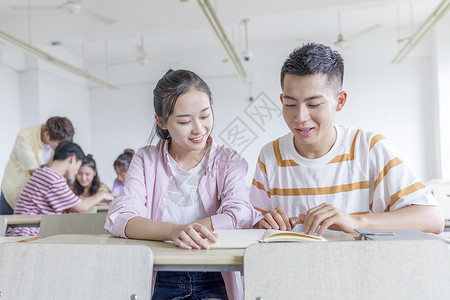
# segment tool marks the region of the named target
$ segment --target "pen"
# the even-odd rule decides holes
[[[395,233],[393,232],[374,232],[370,233],[366,233],[363,235],[367,235],[382,236],[395,236]]]

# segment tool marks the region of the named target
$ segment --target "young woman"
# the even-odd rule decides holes
[[[134,157],[135,151],[131,149],[125,149],[123,153],[119,155],[117,159],[115,160],[113,165],[115,171],[117,175],[117,177],[114,181],[112,191],[111,193],[115,196],[117,196],[121,194],[127,175],[128,169],[130,165],[133,155]]]
[[[97,171],[96,163],[91,154],[88,154],[82,161],[81,166],[71,187],[75,194],[81,198],[88,197],[94,195],[99,192],[110,193],[109,189],[104,183],[100,181]]]
[[[155,128],[160,140],[156,146],[149,146],[139,149],[135,155],[128,171],[128,176],[122,194],[112,202],[105,227],[112,235],[131,238],[163,241],[172,240],[176,246],[188,249],[209,248],[204,238],[212,242],[217,241],[217,236],[211,232],[216,229],[250,228],[260,217],[249,203],[244,178],[247,171],[247,163],[238,153],[224,146],[215,145],[210,135],[213,125],[213,114],[211,106],[211,93],[206,83],[195,73],[185,70],[169,71],[158,82],[154,90]],[[239,272],[159,272],[153,277],[155,281],[153,299],[165,299],[182,298],[189,295],[196,299],[212,298],[217,299],[243,299],[243,293]]]

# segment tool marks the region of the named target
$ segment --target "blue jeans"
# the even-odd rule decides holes
[[[2,191],[0,194],[0,214],[3,215],[9,215],[13,214],[13,210],[6,201],[6,200]]]
[[[228,299],[227,296],[224,282],[220,272],[173,272],[159,271],[157,274],[153,297],[152,300],[167,299],[193,299],[197,300],[204,299]]]

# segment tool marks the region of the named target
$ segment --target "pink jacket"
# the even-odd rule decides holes
[[[138,216],[160,221],[168,200],[167,188],[170,181],[173,177],[168,162],[169,157],[167,141],[161,141],[155,146],[147,146],[138,150],[133,159],[129,169],[122,195],[116,198],[111,204],[104,228],[114,236],[125,237],[125,227],[129,219]],[[250,203],[244,179],[247,171],[247,163],[237,152],[224,146],[219,146],[211,141],[211,147],[207,170],[199,183],[199,194],[207,216],[211,216],[212,225],[214,229],[234,229],[249,228],[260,219],[260,213],[255,210]],[[222,272],[229,299],[243,299],[243,290],[239,272]]]

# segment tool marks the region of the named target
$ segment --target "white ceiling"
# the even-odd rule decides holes
[[[225,54],[201,15],[192,1],[168,0],[84,0],[80,2],[85,11],[75,15],[68,14],[59,9],[31,9],[29,19],[26,8],[29,2],[32,7],[60,6],[66,0],[0,0],[0,28],[28,42],[30,35],[32,43],[38,46],[48,45],[55,41],[60,42],[60,47],[64,47],[80,57],[84,46],[87,61],[104,60],[105,54],[104,40],[108,40],[108,56],[110,61],[117,61],[134,58],[136,54],[135,46],[140,43],[140,36],[144,36],[146,52],[152,58],[163,57],[167,60],[177,61],[175,54],[184,51],[193,51],[207,47],[213,51],[217,51],[217,58],[226,58]],[[218,16],[230,39],[238,49],[242,49],[243,39],[243,26],[239,24],[244,17],[250,19],[248,25],[250,49],[252,45],[301,40],[335,41],[338,34],[338,13],[341,14],[343,37],[349,37],[364,29],[377,24],[397,32],[397,21],[401,23],[400,36],[408,36],[411,32],[411,14],[416,28],[428,16],[440,1],[436,0],[322,0],[318,1],[300,0],[209,0],[215,7]],[[111,23],[87,13],[87,10],[115,21]]]

